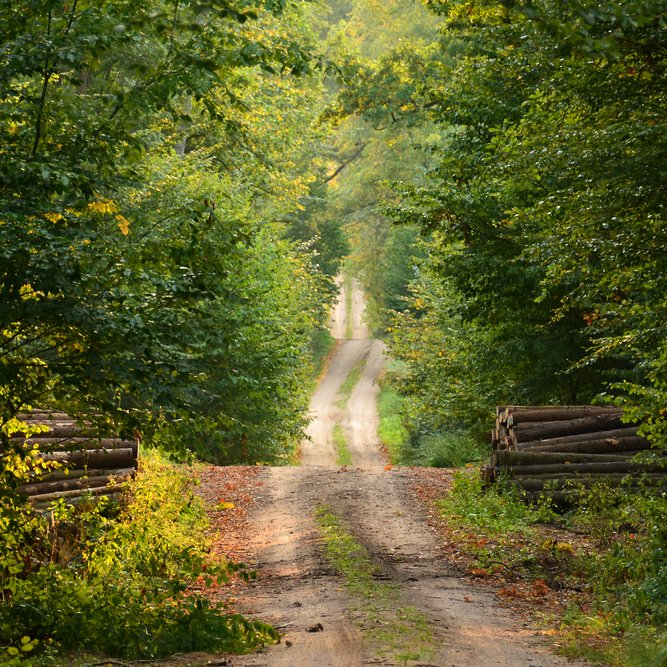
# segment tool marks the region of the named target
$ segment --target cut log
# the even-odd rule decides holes
[[[509,426],[533,422],[545,422],[550,421],[573,420],[598,415],[621,415],[623,411],[619,408],[603,406],[594,406],[587,405],[583,406],[547,406],[525,407],[510,407],[505,410],[503,422]]]
[[[537,477],[546,480],[577,481],[590,478],[600,480],[610,479],[619,480],[633,476],[639,479],[643,477],[654,478],[658,479],[663,478],[667,481],[667,473],[661,469],[659,472],[647,472],[627,473],[623,472],[597,473],[579,473],[575,471],[569,472],[563,472],[543,473],[538,476],[526,475],[520,473],[516,473],[507,479],[519,481],[523,479]]]
[[[51,437],[49,433],[42,438],[34,436],[26,440],[23,438],[10,438],[14,442],[24,442],[28,446],[37,445],[42,452],[55,451],[72,451],[80,449],[97,449],[132,448],[136,456],[138,453],[138,440],[127,440],[119,438],[66,437],[57,438]]]
[[[55,492],[65,491],[78,489],[82,491],[89,488],[95,488],[103,486],[107,486],[110,482],[110,475],[102,475],[100,476],[85,476],[73,479],[65,479],[54,481],[41,482],[24,485],[18,488],[19,491],[29,496],[37,496]],[[119,483],[131,477],[134,471],[134,468],[116,470],[113,475],[114,483]]]
[[[30,435],[30,439],[37,439],[47,437],[53,438],[54,437],[61,438],[80,437],[95,438],[97,435],[90,425],[81,425],[73,421],[51,422],[46,423],[39,421],[38,425],[46,427],[46,430],[40,433]],[[15,439],[26,439],[26,433],[20,433],[12,437]]]
[[[49,461],[57,461],[73,468],[89,467],[90,468],[118,468],[131,467],[135,466],[136,459],[132,448],[118,448],[116,449],[104,449],[84,450],[68,452],[51,452],[43,454],[43,459]]]
[[[549,464],[565,463],[569,462],[576,463],[612,462],[622,460],[630,460],[638,452],[620,452],[616,454],[578,453],[527,450],[523,451],[498,450],[493,453],[492,460],[492,465],[499,466],[515,466]]]
[[[650,442],[639,436],[624,438],[604,438],[574,442],[565,442],[560,444],[535,446],[523,451],[540,452],[559,452],[608,454],[613,453],[643,450],[647,450],[651,448]]]
[[[561,421],[531,422],[525,425],[515,425],[512,429],[512,440],[514,444],[538,439],[542,439],[614,429],[622,427],[621,416],[617,414],[601,414],[575,419]]]
[[[72,421],[72,417],[66,413],[55,411],[52,412],[43,410],[39,410],[28,413],[20,413],[17,417],[20,421],[29,422],[54,421]]]
[[[511,476],[556,475],[563,479],[570,475],[619,473],[628,474],[645,472],[662,473],[667,477],[667,467],[658,463],[645,464],[628,461],[608,461],[606,462],[568,462],[547,464],[511,466],[502,469],[505,474]]]
[[[63,480],[77,479],[86,476],[90,477],[111,476],[125,470],[131,470],[135,472],[135,468],[88,468],[86,469],[60,469],[49,472],[35,473],[29,484],[35,484],[45,482],[53,482]]]
[[[531,441],[521,442],[516,444],[516,449],[522,451],[530,449],[539,446],[550,446],[558,444],[580,442],[599,439],[622,438],[637,436],[638,432],[638,427],[634,426],[629,426],[624,428],[614,429],[549,438],[536,439]]]
[[[30,501],[36,505],[41,505],[55,501],[63,498],[70,499],[77,498],[89,493],[94,496],[105,495],[111,495],[122,491],[125,487],[115,484],[106,486],[88,489],[77,489],[65,491],[61,491],[50,493],[31,496]]]

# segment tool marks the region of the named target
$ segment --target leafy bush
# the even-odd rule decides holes
[[[61,650],[86,649],[126,658],[158,657],[195,650],[222,650],[241,653],[277,639],[277,633],[270,627],[235,614],[225,614],[220,603],[212,603],[200,590],[216,583],[225,583],[234,571],[251,577],[241,566],[226,562],[211,563],[202,537],[207,526],[202,502],[195,494],[193,477],[160,462],[156,453],[143,458],[141,472],[128,490],[128,502],[115,517],[106,503],[73,507],[57,504],[49,522],[40,521],[34,553],[45,554],[44,544],[52,544],[48,558],[2,580],[3,603],[0,609],[0,646],[6,647],[7,657],[16,658],[15,638],[24,637]]]

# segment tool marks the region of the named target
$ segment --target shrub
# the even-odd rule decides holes
[[[54,507],[48,523],[42,520],[36,524],[40,539],[35,542],[34,554],[44,556],[44,543],[52,544],[48,557],[4,578],[0,611],[0,642],[9,658],[16,659],[15,638],[20,637],[62,650],[86,649],[121,658],[150,658],[197,650],[221,650],[239,653],[276,640],[278,635],[271,627],[235,614],[225,614],[221,604],[210,602],[201,590],[215,583],[225,583],[234,571],[251,577],[241,566],[226,562],[211,563],[204,538],[206,521],[203,505],[194,492],[194,477],[161,462],[155,452],[142,459],[141,472],[127,490],[127,504],[117,511],[107,502],[69,507],[62,503]]]

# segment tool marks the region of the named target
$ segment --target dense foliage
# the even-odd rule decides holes
[[[322,320],[329,289],[315,252],[326,258],[329,277],[336,274],[341,234],[330,224],[326,239],[315,222],[297,235],[288,225],[318,175],[311,156],[320,139],[313,123],[316,111],[295,101],[318,99],[320,80],[301,77],[321,62],[311,54],[312,35],[299,10],[277,2],[232,3],[154,0],[140,3],[43,0],[39,2],[3,2],[0,8],[0,254],[0,418],[4,423],[26,405],[52,405],[73,413],[96,413],[126,430],[139,427],[146,436],[167,425],[171,441],[190,449],[195,428],[199,453],[213,459],[273,460],[289,453],[302,423],[310,339]]]
[[[368,119],[387,112],[386,103],[363,93],[385,84],[384,100],[406,101],[404,113],[436,128],[421,144],[432,161],[428,174],[410,176],[395,187],[400,203],[389,201],[395,221],[421,229],[427,260],[420,262],[410,307],[396,320],[391,339],[392,352],[409,364],[403,389],[411,396],[414,428],[442,428],[448,423],[483,424],[496,403],[579,403],[607,397],[625,404],[633,416],[643,417],[656,442],[665,442],[665,288],[667,241],[665,234],[665,127],[667,42],[662,3],[646,1],[625,3],[469,2],[428,2],[444,23],[437,48],[417,49],[399,60],[400,47],[393,53],[393,78],[381,70],[345,98],[348,108]],[[398,73],[408,70],[410,75],[397,84]],[[391,111],[400,125],[400,113]]]

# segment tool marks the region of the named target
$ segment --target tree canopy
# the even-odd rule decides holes
[[[313,52],[313,36],[300,7],[278,2],[118,1],[42,2],[2,2],[0,14],[0,133],[0,253],[0,411],[3,423],[29,405],[57,407],[78,414],[98,414],[126,430],[139,427],[147,434],[168,422],[177,431],[194,417],[217,432],[218,446],[200,445],[200,452],[224,460],[229,447],[253,461],[280,456],[289,451],[303,421],[309,340],[322,321],[329,290],[312,245],[319,243],[331,278],[337,271],[338,251],[313,228],[297,244],[288,224],[317,176],[310,163],[318,140],[315,105],[295,103],[318,99],[322,79],[303,76],[324,66]]]
[[[408,363],[404,389],[411,397],[415,419],[434,426],[449,422],[481,424],[496,403],[584,402],[609,399],[624,404],[633,416],[644,418],[658,440],[664,437],[665,369],[665,108],[665,21],[661,2],[593,3],[432,1],[425,3],[438,20],[438,38],[391,45],[378,64],[360,68],[353,83],[342,91],[332,113],[361,120],[388,133],[377,149],[390,161],[394,144],[402,146],[400,164],[393,165],[393,192],[384,195],[384,206],[408,237],[417,228],[421,233],[420,252],[409,252],[416,259],[411,301],[392,306],[399,314],[391,329],[392,354]],[[424,157],[406,163],[407,146],[418,147]],[[377,256],[365,266],[383,266]]]

